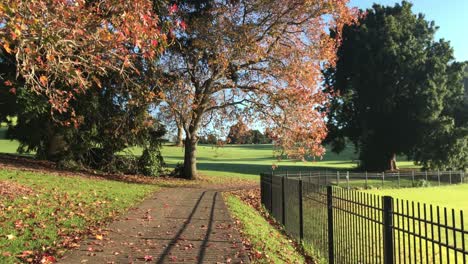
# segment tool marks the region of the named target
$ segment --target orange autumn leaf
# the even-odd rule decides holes
[[[47,86],[48,82],[48,78],[46,76],[42,75],[41,75],[39,79],[40,81],[43,86]]]
[[[13,51],[10,47],[8,43],[4,43],[3,46],[6,52],[11,54]]]

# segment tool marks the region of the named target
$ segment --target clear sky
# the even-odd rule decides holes
[[[449,41],[454,50],[454,54],[457,61],[468,61],[468,0],[412,0],[408,2],[413,3],[413,11],[417,13],[424,13],[426,19],[435,21],[435,23],[439,28],[436,38],[438,39],[442,38]],[[366,9],[371,7],[375,3],[383,5],[392,5],[402,1],[388,0],[350,0],[350,6],[355,6],[361,9]]]

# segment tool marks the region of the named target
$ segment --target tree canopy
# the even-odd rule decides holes
[[[437,28],[434,23],[426,20],[422,14],[414,14],[410,3],[403,1],[402,3],[387,7],[379,5],[362,12],[357,24],[344,26],[342,34],[343,41],[338,50],[338,60],[336,66],[327,70],[326,91],[334,92],[337,96],[332,98],[328,121],[329,135],[328,141],[332,142],[335,151],[340,151],[344,146],[345,138],[349,138],[357,148],[364,169],[373,170],[396,170],[395,158],[398,153],[407,155],[426,167],[455,169],[467,166],[467,147],[466,120],[459,114],[463,108],[462,63],[454,62],[453,51],[448,41],[433,39]]]
[[[147,85],[135,82],[134,75],[139,73],[139,69],[135,63],[141,57],[150,60],[156,58],[164,49],[167,37],[163,30],[164,26],[155,12],[153,3],[149,0],[121,1],[111,0],[98,1],[76,0],[72,1],[54,0],[49,1],[35,0],[28,1],[16,0],[7,0],[0,3],[0,20],[2,24],[0,28],[0,38],[2,42],[1,52],[14,55],[16,66],[16,78],[4,79],[12,76],[2,76],[4,85],[9,86],[12,93],[20,86],[37,94],[42,94],[48,99],[52,113],[70,113],[66,122],[79,123],[69,102],[92,87],[103,87],[102,78],[112,78],[112,73],[117,72],[127,92],[138,94],[145,93],[145,96],[137,96],[129,103],[136,104],[155,96],[147,89]],[[20,85],[15,83],[21,81]]]
[[[339,42],[339,36],[332,37],[327,34],[327,28],[333,28],[339,33],[344,25],[354,20],[354,12],[347,7],[347,1],[304,0],[275,1],[256,0],[240,1],[180,1],[179,6],[185,30],[175,33],[177,44],[171,46],[160,60],[160,64],[166,76],[164,105],[181,120],[186,136],[185,145],[184,176],[188,178],[196,178],[196,149],[199,129],[210,123],[219,130],[242,115],[249,121],[255,120],[270,128],[278,146],[284,149],[290,157],[303,157],[307,155],[323,155],[324,149],[320,144],[327,132],[323,114],[317,108],[327,103],[328,95],[318,88],[322,80],[321,68],[325,65],[333,65],[335,60],[335,52]]]
[[[0,37],[1,41],[0,54],[0,95],[0,118],[5,119],[7,115],[17,116],[17,124],[10,126],[9,136],[20,141],[20,152],[35,151],[38,157],[61,162],[65,164],[109,171],[156,174],[162,164],[158,145],[165,130],[149,112],[162,92],[157,84],[158,74],[153,61],[159,57],[168,43],[172,26],[170,20],[172,11],[161,1],[140,0],[132,1],[105,0],[101,1],[83,0],[68,1],[56,0],[34,0],[30,1],[8,0],[0,3]],[[127,159],[117,154],[131,146],[143,146],[144,152],[140,158]],[[160,19],[161,15],[169,19]]]

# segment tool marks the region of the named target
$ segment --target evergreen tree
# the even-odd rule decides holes
[[[332,143],[334,152],[342,150],[345,144],[345,138],[349,138],[357,148],[363,169],[372,170],[396,170],[396,154],[405,154],[427,167],[436,168],[466,168],[467,148],[466,120],[461,117],[463,107],[462,64],[454,61],[453,51],[447,41],[433,39],[437,29],[434,23],[426,20],[422,14],[415,15],[412,11],[412,4],[404,1],[392,7],[377,5],[363,13],[357,24],[345,26],[343,30],[343,42],[338,51],[338,61],[335,67],[326,71],[326,90],[336,92],[338,96],[332,99],[328,122],[329,134],[328,141]]]

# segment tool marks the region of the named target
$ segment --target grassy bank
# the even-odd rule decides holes
[[[253,208],[243,202],[238,198],[232,195],[226,194],[225,199],[228,207],[233,217],[239,221],[241,226],[241,230],[244,238],[250,241],[252,248],[253,263],[304,263],[304,258],[294,248],[288,240],[288,238],[283,235],[268,222]]]
[[[40,261],[45,257],[62,255],[63,249],[74,247],[78,239],[86,234],[103,235],[92,229],[110,220],[158,189],[157,185],[134,184],[107,180],[80,177],[60,176],[44,173],[28,172],[12,170],[0,170],[0,193],[0,253],[0,263],[16,263],[20,260],[25,261]]]

